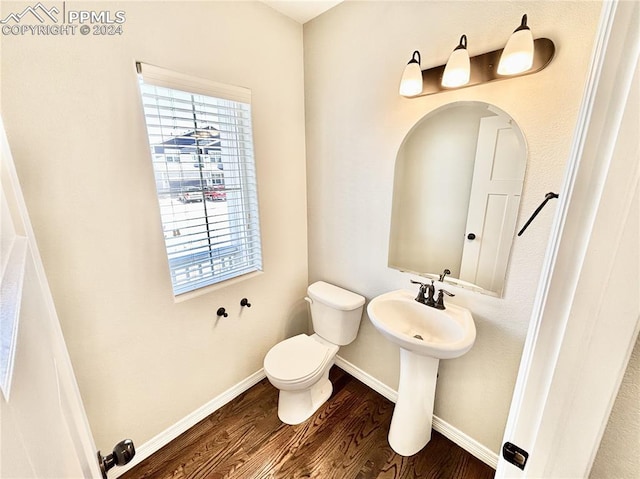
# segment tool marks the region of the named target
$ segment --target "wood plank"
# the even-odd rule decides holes
[[[330,376],[334,389],[331,397],[310,419],[299,425],[291,426],[281,423],[277,416],[277,390],[264,380],[193,427],[121,477],[125,479],[285,479],[311,478],[326,479],[408,479],[421,478],[491,479],[495,471],[435,431],[429,444],[417,454],[411,457],[398,456],[388,445],[387,436],[394,405],[389,401],[337,367],[333,367]]]

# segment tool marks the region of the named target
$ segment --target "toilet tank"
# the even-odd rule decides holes
[[[362,315],[365,298],[355,293],[322,281],[318,281],[310,285],[307,291],[310,302],[311,314],[314,332],[327,341],[340,346],[349,344],[356,338]]]

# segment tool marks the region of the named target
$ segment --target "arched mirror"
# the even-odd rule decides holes
[[[431,111],[413,127],[401,145],[396,159],[389,254],[389,267],[431,278],[436,277],[446,269],[452,271],[447,280],[458,285],[496,296],[502,295],[519,206],[526,166],[527,152],[523,134],[511,117],[493,105],[480,102],[456,102]]]

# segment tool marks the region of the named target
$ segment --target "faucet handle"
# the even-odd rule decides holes
[[[448,295],[450,297],[454,297],[455,295],[443,289],[439,289],[438,292],[438,297],[436,301],[435,308],[438,309],[442,310],[446,309],[445,305],[444,304],[444,294]]]
[[[427,291],[427,285],[421,282],[410,279],[410,282],[414,284],[420,285],[419,291],[417,296],[414,300],[420,303],[425,304],[426,304],[427,298],[426,300],[425,294]]]

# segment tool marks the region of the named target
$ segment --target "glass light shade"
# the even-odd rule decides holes
[[[530,29],[526,25],[526,14],[523,18],[523,24],[510,37],[501,55],[497,71],[498,75],[513,75],[525,72],[531,68],[533,64],[534,46],[533,36]]]
[[[421,71],[419,52],[415,51],[411,60],[407,65],[404,70],[400,84],[399,90],[399,94],[403,96],[414,96],[419,94],[422,92],[423,86],[422,69]],[[415,59],[417,54],[418,60]]]
[[[446,65],[443,75],[441,84],[445,87],[453,88],[462,86],[468,83],[470,78],[470,60],[466,46],[466,37],[464,37],[464,46],[462,46],[462,38],[461,40],[461,44],[452,52]]]

